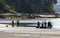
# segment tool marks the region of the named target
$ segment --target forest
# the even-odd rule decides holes
[[[44,13],[51,14],[55,14],[54,6],[52,5],[55,5],[57,2],[57,0],[0,0],[0,13],[22,13],[35,14],[46,14]]]

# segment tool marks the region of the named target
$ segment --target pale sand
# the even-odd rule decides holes
[[[0,24],[0,38],[60,38],[60,29],[42,29],[34,27],[15,27],[13,29],[11,25],[10,24],[7,28],[6,25],[8,24]]]
[[[0,38],[60,38],[60,34],[55,34],[57,35],[53,34],[36,34],[38,33],[35,34],[31,33],[33,34],[29,33],[31,34],[27,33],[29,34],[23,33],[12,33],[0,32]],[[20,34],[20,35],[19,36],[19,34]]]
[[[16,28],[2,28],[4,29],[0,28],[0,38],[60,38],[60,30],[58,29],[38,29],[30,27],[17,27],[19,28],[15,27]]]

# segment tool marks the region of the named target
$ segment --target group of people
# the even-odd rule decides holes
[[[52,28],[52,25],[50,21],[47,23],[48,22],[44,22],[40,23],[38,20],[37,27],[35,28],[46,28],[44,29],[48,28]]]
[[[48,22],[44,22],[40,23],[38,20],[37,25],[36,29],[37,28],[46,28],[44,29],[48,28],[52,28],[52,25],[50,21],[47,23]],[[19,27],[20,26],[19,21],[17,21],[17,25],[15,26]],[[13,19],[12,23],[12,27],[14,27],[14,23],[15,24]]]
[[[15,24],[13,19],[12,23],[12,27],[14,27],[14,23]],[[17,27],[19,27],[19,21],[17,21]]]

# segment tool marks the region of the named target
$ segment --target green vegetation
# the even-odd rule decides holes
[[[54,14],[55,13],[53,5],[57,3],[57,0],[0,0],[0,12],[3,13],[8,13],[6,12],[14,13],[18,13],[16,12],[21,13],[35,13],[44,14],[42,13]]]

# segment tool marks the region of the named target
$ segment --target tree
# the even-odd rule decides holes
[[[0,6],[4,5],[3,8],[4,9],[8,10],[6,11],[7,13],[7,11],[12,12],[25,13],[38,13],[40,14],[43,13],[41,14],[46,13],[50,14],[50,13],[54,14],[55,12],[54,13],[54,9],[53,5],[57,3],[57,0],[1,0],[0,1],[2,1],[2,5]],[[1,10],[2,10],[2,9],[1,8]]]
[[[1,7],[0,11],[4,12],[2,13],[10,12],[14,12],[15,14],[15,12],[12,8],[12,7],[7,4],[6,3],[4,0],[0,0],[0,9]]]

